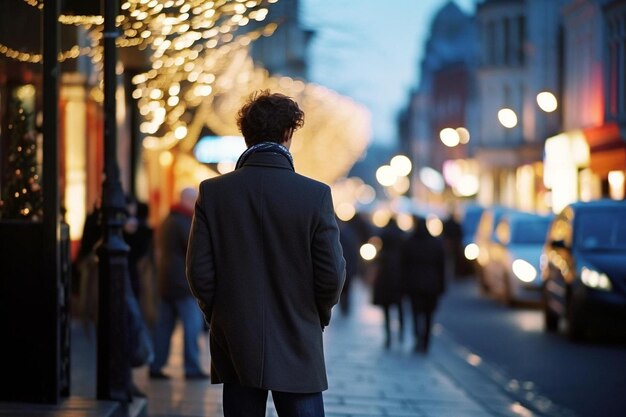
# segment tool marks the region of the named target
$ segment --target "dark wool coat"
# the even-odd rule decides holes
[[[419,310],[432,312],[436,309],[438,298],[445,292],[445,255],[443,243],[439,239],[432,236],[427,232],[425,222],[418,222],[416,229],[401,247],[401,263],[404,273],[405,288],[413,303],[419,301],[417,306]]]
[[[345,278],[345,266],[329,186],[295,173],[285,156],[273,153],[257,153],[251,155],[240,169],[220,177],[207,180],[201,184],[192,227],[187,262],[187,274],[190,286],[210,326],[211,378],[213,383],[238,383],[245,386],[296,393],[320,392],[327,388],[322,338],[323,327],[329,324],[331,309],[338,301]]]
[[[372,302],[376,305],[387,306],[401,303],[403,292],[403,287],[401,261],[401,248],[406,237],[406,233],[399,228],[394,220],[391,220],[383,229],[380,235],[382,243],[382,247],[378,255],[377,267],[378,267],[373,287],[373,298]]]

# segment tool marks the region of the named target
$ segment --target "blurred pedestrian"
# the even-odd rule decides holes
[[[187,265],[189,283],[210,326],[211,376],[213,383],[223,383],[223,411],[225,417],[264,417],[269,390],[279,417],[324,417],[322,391],[327,389],[322,332],[330,321],[332,307],[338,302],[345,277],[345,267],[330,189],[327,185],[295,173],[290,148],[294,131],[303,125],[304,115],[295,101],[283,95],[265,91],[253,94],[238,113],[238,124],[248,147],[240,156],[234,172],[201,183],[192,229]]]
[[[180,202],[171,208],[170,212],[161,225],[158,235],[159,263],[157,269],[158,288],[160,299],[157,318],[153,334],[155,350],[155,358],[150,367],[150,377],[156,379],[165,379],[170,377],[161,371],[167,362],[169,355],[171,338],[178,318],[182,323],[183,328],[184,360],[185,379],[205,379],[209,376],[202,370],[200,360],[199,338],[202,328],[202,314],[189,288],[185,273],[185,261],[194,207],[198,192],[192,188],[184,188],[180,194]]]
[[[414,230],[404,244],[401,251],[401,261],[406,289],[410,299],[413,319],[415,342],[415,351],[428,352],[433,315],[437,307],[439,297],[445,292],[445,256],[442,242],[430,234],[427,228],[425,218],[417,217],[414,223]]]
[[[148,222],[149,208],[147,204],[131,197],[127,199],[127,209],[129,214],[123,229],[124,238],[129,247],[128,261],[131,285],[133,292],[139,303],[145,319],[150,325],[154,324],[156,317],[156,305],[157,301],[155,295],[155,276],[156,268],[154,264],[154,231]]]
[[[78,295],[78,314],[84,326],[86,332],[89,336],[89,331],[90,325],[96,322],[97,312],[98,290],[98,267],[96,251],[96,247],[102,235],[102,226],[101,221],[102,213],[100,201],[98,198],[94,203],[93,208],[86,216],[79,248],[74,264],[74,273],[72,274],[75,278]]]
[[[98,287],[99,271],[97,259],[97,251],[101,240],[103,229],[102,211],[99,200],[97,200],[92,211],[86,216],[79,252],[77,259],[80,283],[80,301],[79,306],[80,314],[85,321],[86,332],[97,321],[98,305]],[[128,268],[124,276],[124,300],[126,307],[126,318],[128,329],[128,354],[130,365],[135,368],[149,364],[154,359],[154,349],[136,297],[132,290],[130,274]],[[131,380],[131,396],[145,397],[145,395]],[[132,217],[132,213],[127,213],[127,218]]]
[[[341,311],[344,315],[348,315],[350,312],[351,299],[350,301],[350,291],[353,279],[358,274],[359,252],[359,245],[358,238],[351,224],[347,222],[339,221],[338,222],[340,233],[340,241],[343,251],[344,258],[346,262],[346,279],[341,293],[339,305]]]
[[[448,217],[443,221],[443,230],[442,232],[444,239],[446,258],[446,269],[447,273],[450,278],[455,278],[462,275],[463,262],[464,258],[462,244],[462,240],[463,234],[460,222],[457,220],[455,210],[453,206],[451,206]]]
[[[399,228],[395,219],[391,218],[388,223],[382,230],[380,236],[382,243],[382,247],[379,252],[377,259],[377,269],[373,285],[373,304],[382,306],[384,313],[385,347],[390,347],[392,342],[392,325],[391,312],[394,308],[397,314],[399,327],[398,330],[398,340],[403,343],[404,323],[404,318],[402,306],[403,297],[402,276],[402,271],[400,263],[400,258],[401,248],[406,236],[405,232]]]

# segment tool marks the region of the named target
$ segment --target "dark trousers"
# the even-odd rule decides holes
[[[223,390],[223,407],[224,417],[264,417],[266,414],[266,406],[268,394],[268,390],[246,387],[233,383],[225,383]],[[292,393],[272,391],[272,397],[279,417],[324,417],[324,410],[322,393]]]
[[[425,352],[428,350],[429,344],[434,310],[437,302],[436,298],[415,296],[411,295],[411,306],[413,318],[414,332],[416,343],[415,349]]]
[[[384,312],[384,316],[385,336],[386,336],[385,343],[388,348],[391,344],[392,333],[391,326],[391,306],[395,306],[397,310],[399,324],[398,335],[399,341],[403,342],[404,323],[404,319],[402,301],[396,304],[384,305],[383,308]]]

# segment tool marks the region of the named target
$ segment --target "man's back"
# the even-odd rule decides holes
[[[344,279],[345,263],[342,257],[329,187],[295,173],[283,155],[272,153],[252,154],[243,166],[234,172],[202,183],[192,234],[188,275],[192,286],[210,323],[213,382],[237,382],[243,385],[287,392],[316,392],[327,388],[321,329],[330,321],[330,310],[337,301]],[[210,275],[212,279],[193,279]]]

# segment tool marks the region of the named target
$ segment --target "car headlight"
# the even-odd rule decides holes
[[[611,283],[607,275],[603,273],[597,271],[586,267],[582,267],[580,275],[582,281],[584,285],[591,288],[608,291],[612,289]]]
[[[474,243],[470,243],[465,247],[464,252],[465,257],[469,260],[474,260],[478,258],[479,254],[479,246]]]
[[[537,274],[535,267],[528,262],[522,259],[515,259],[512,264],[512,268],[513,272],[518,279],[522,281],[527,283],[531,282],[536,278]]]

